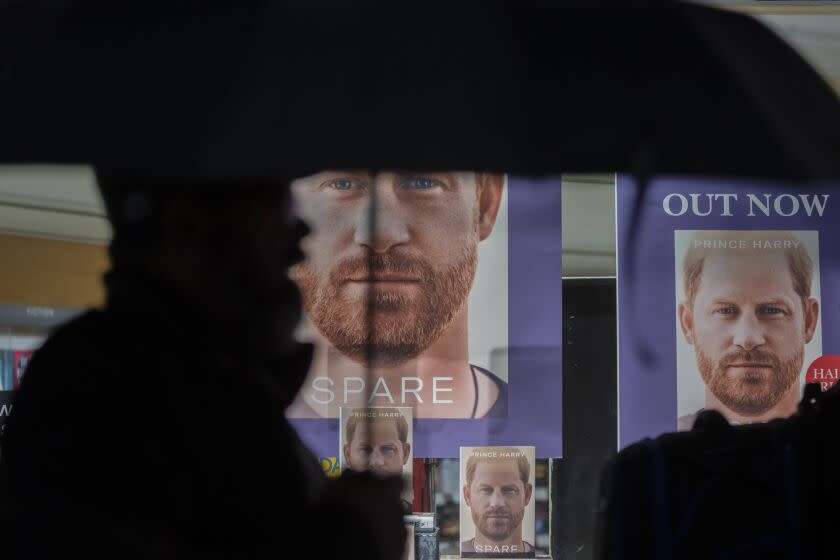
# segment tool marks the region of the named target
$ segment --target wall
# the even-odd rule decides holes
[[[107,248],[103,245],[62,241],[11,235],[0,235],[0,303],[72,308],[98,306],[104,302],[104,289],[101,276],[108,268]]]

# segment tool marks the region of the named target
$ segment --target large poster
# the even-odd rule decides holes
[[[823,353],[838,353],[837,339],[822,334],[840,332],[840,253],[832,246],[840,231],[840,187],[833,185],[795,185],[713,180],[658,179],[650,184],[641,201],[639,188],[630,177],[617,178],[619,350],[619,446],[665,432],[690,429],[700,410],[717,409],[733,424],[758,423],[793,414],[801,397],[807,366]]]
[[[533,181],[491,173],[459,172],[449,173],[326,171],[293,181],[292,189],[298,210],[313,230],[304,241],[305,260],[291,272],[302,292],[307,317],[300,336],[316,344],[314,363],[297,400],[287,412],[308,444],[320,455],[334,455],[338,441],[338,418],[340,407],[412,407],[415,420],[415,457],[457,457],[461,445],[500,445],[525,442],[536,444],[547,456],[562,456],[561,297],[562,277],[560,179]],[[376,199],[375,228],[371,229],[371,202]]]

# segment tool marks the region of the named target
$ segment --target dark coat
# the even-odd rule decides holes
[[[836,531],[838,495],[834,474],[840,464],[836,434],[840,418],[840,385],[822,395],[807,392],[797,414],[788,419],[759,424],[732,426],[717,411],[701,411],[691,431],[664,435],[635,444],[621,451],[606,472],[600,558],[705,559],[796,559],[837,558]]]
[[[2,558],[111,557],[115,558],[224,557],[290,557],[320,548],[327,553],[354,548],[353,535],[338,536],[332,551],[321,535],[341,530],[341,505],[328,503],[320,496],[325,483],[319,466],[283,416],[304,377],[312,352],[308,346],[299,344],[294,356],[285,356],[273,370],[251,366],[247,355],[235,360],[236,349],[220,348],[199,324],[185,319],[186,309],[170,309],[168,315],[144,304],[89,312],[57,330],[33,357],[7,425],[0,464],[0,490],[5,518],[0,525]]]

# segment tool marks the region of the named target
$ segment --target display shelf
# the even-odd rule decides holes
[[[80,308],[56,307],[13,304],[0,304],[0,324],[5,327],[29,329],[50,329],[73,318],[85,311]]]

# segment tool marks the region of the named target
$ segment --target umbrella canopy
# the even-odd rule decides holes
[[[8,162],[79,162],[156,173],[204,175],[300,175],[322,168],[492,169],[518,173],[618,171],[639,174],[696,174],[811,179],[840,178],[840,109],[836,96],[803,59],[767,29],[747,16],[691,4],[660,2],[605,11],[518,2],[394,3],[256,2],[88,2],[7,2],[1,18],[6,46],[0,77],[0,160]]]

